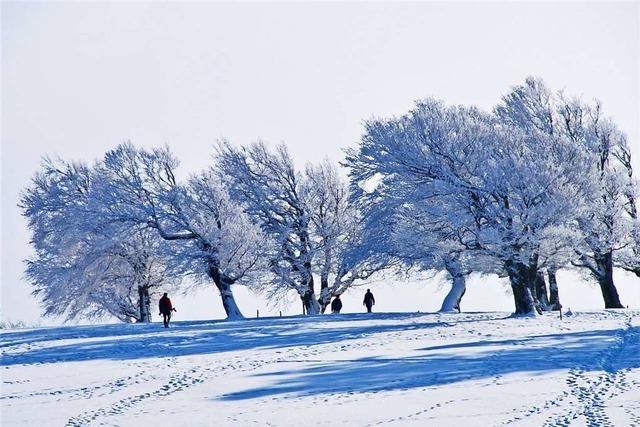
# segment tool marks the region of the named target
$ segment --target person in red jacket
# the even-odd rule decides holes
[[[163,297],[159,301],[159,309],[160,313],[163,317],[164,327],[168,329],[171,316],[172,312],[178,311],[172,306],[171,300],[169,298],[167,293],[164,293]]]

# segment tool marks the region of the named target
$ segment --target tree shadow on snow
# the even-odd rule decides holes
[[[374,357],[345,361],[328,361],[300,369],[278,371],[257,375],[270,378],[274,381],[270,386],[245,390],[220,396],[218,400],[233,401],[287,394],[299,396],[336,393],[389,391],[436,386],[521,372],[533,374],[579,367],[586,371],[607,371],[612,372],[640,367],[640,327],[630,329],[604,330],[534,336],[516,340],[478,341],[428,347],[417,351],[418,354],[405,357]],[[624,346],[615,345],[616,340],[625,338]]]
[[[191,356],[250,349],[267,349],[314,345],[345,341],[375,334],[445,326],[455,324],[437,319],[426,322],[419,319],[425,313],[376,313],[372,314],[357,314],[264,318],[233,321],[212,321],[176,322],[171,329],[164,329],[161,324],[113,325],[42,328],[32,330],[3,332],[0,336],[2,353],[0,366],[94,360],[127,360],[141,358]],[[503,319],[502,315],[498,313],[479,319],[464,319],[455,323]],[[390,323],[401,320],[414,319],[411,323]],[[377,321],[372,326],[364,322],[372,320]],[[380,320],[392,321],[380,324]]]

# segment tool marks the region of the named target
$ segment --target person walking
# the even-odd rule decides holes
[[[367,308],[367,312],[370,313],[372,312],[372,306],[375,305],[375,299],[373,295],[370,290],[371,289],[367,289],[367,291],[364,297],[363,303],[366,307]]]
[[[339,314],[341,310],[342,306],[342,303],[339,295],[336,295],[334,299],[331,304],[331,309],[332,313],[337,314]]]
[[[159,309],[160,313],[163,317],[164,328],[169,328],[169,323],[171,319],[172,312],[178,311],[173,307],[170,299],[169,298],[167,293],[164,293],[159,302]]]

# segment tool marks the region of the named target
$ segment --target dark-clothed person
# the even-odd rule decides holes
[[[163,317],[164,328],[169,328],[169,323],[171,318],[172,312],[177,310],[172,306],[171,300],[169,298],[167,293],[164,293],[163,297],[159,301],[159,309],[160,313]]]
[[[375,299],[373,295],[370,290],[371,289],[367,289],[367,291],[364,297],[363,304],[364,305],[366,306],[368,314],[369,312],[370,314],[372,310],[372,306],[375,305]]]
[[[339,295],[337,295],[334,299],[331,304],[331,307],[332,313],[339,314],[343,306]]]

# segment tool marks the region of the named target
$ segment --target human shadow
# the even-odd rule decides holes
[[[273,381],[271,385],[234,392],[215,398],[224,401],[242,400],[287,394],[299,396],[355,392],[375,392],[430,387],[521,372],[537,374],[552,371],[579,367],[585,371],[616,371],[640,367],[640,327],[627,329],[603,330],[533,336],[520,340],[485,340],[429,347],[419,350],[417,354],[404,357],[369,357],[346,361],[327,361],[303,368],[258,374]],[[623,343],[628,349],[611,344],[623,335],[636,337]]]

